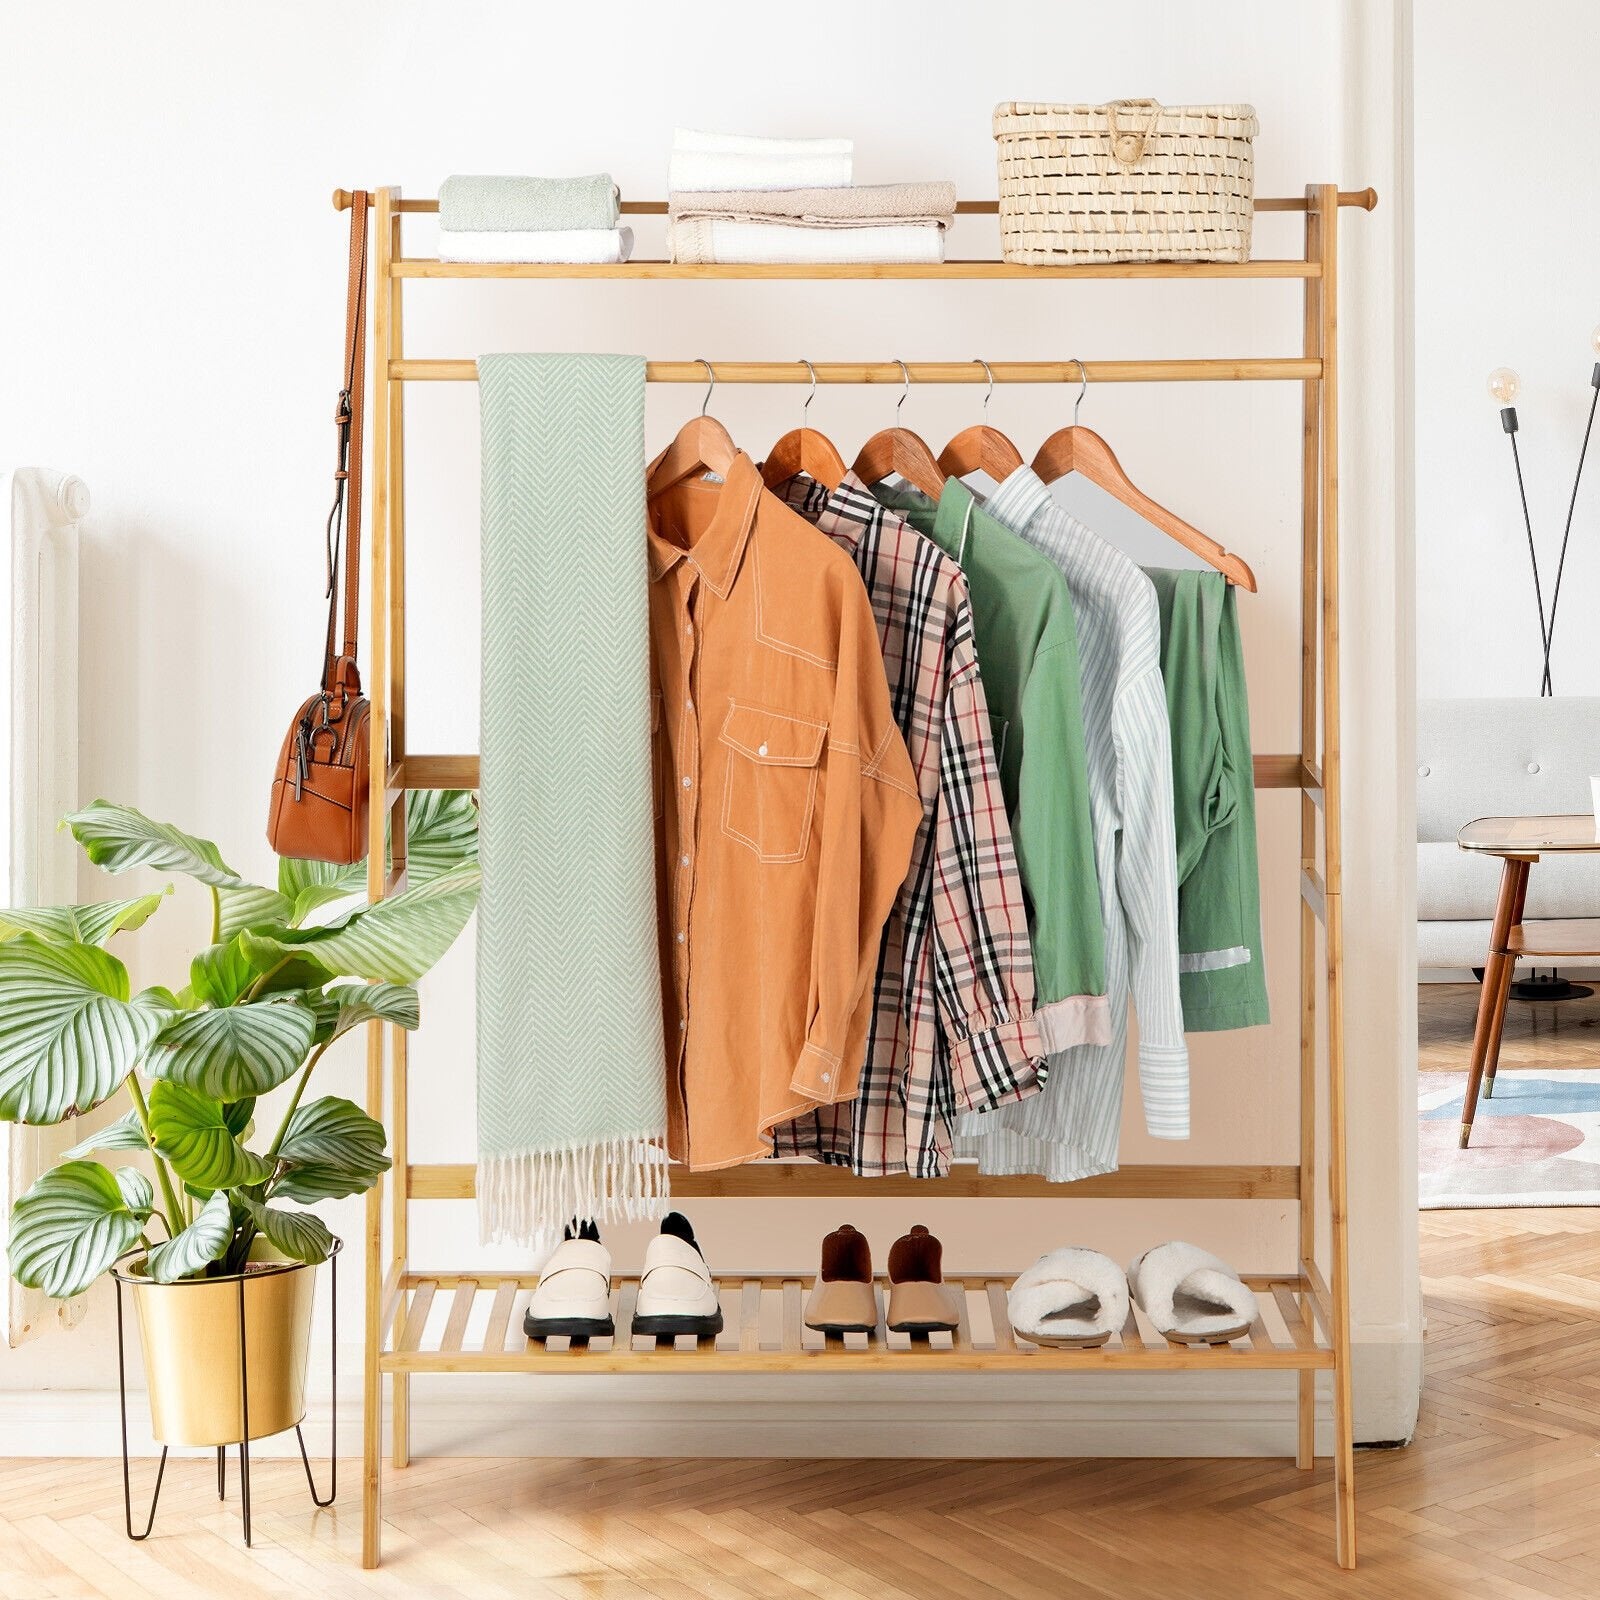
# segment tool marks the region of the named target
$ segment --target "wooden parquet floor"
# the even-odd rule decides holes
[[[235,1501],[219,1506],[209,1460],[173,1459],[155,1537],[136,1546],[122,1536],[119,1469],[109,1460],[0,1460],[0,1596],[5,1600],[264,1600],[268,1597],[440,1596],[440,1600],[724,1600],[800,1596],[845,1600],[1067,1599],[1300,1600],[1329,1595],[1375,1600],[1593,1600],[1600,1592],[1600,1229],[1591,1210],[1432,1212],[1421,1217],[1428,1376],[1418,1437],[1408,1450],[1359,1452],[1360,1569],[1348,1575],[1332,1566],[1330,1469],[1301,1474],[1282,1461],[591,1461],[423,1460],[385,1479],[385,1564],[376,1574],[359,1571],[360,1511],[355,1462],[334,1510],[312,1512],[298,1463],[266,1461],[254,1472],[256,1548],[241,1549]],[[1471,1026],[1472,990],[1424,994],[1424,1065],[1453,1070]],[[1507,1043],[1559,1026],[1582,1052],[1600,999],[1551,1021],[1514,1013]]]

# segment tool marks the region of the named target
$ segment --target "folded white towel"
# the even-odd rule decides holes
[[[853,156],[853,141],[843,138],[792,138],[730,134],[677,127],[674,131],[673,150],[772,158],[779,157]]]
[[[780,190],[846,187],[852,182],[853,162],[850,153],[747,154],[717,151],[675,150],[669,164],[668,187],[670,191],[739,190]]]
[[[943,229],[935,223],[852,227],[807,227],[773,223],[732,221],[721,219],[675,219],[668,228],[668,253],[672,261],[732,264],[789,263],[892,263],[931,264],[943,260]]]
[[[444,262],[605,264],[625,262],[630,257],[634,241],[632,228],[514,231],[463,231],[439,230],[439,259]]]

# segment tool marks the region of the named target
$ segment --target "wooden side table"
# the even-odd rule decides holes
[[[1479,818],[1458,832],[1458,846],[1464,851],[1501,857],[1504,865],[1481,990],[1458,1147],[1468,1148],[1480,1090],[1492,1098],[1508,996],[1519,957],[1546,957],[1555,960],[1600,957],[1600,918],[1543,921],[1526,928],[1522,922],[1531,865],[1543,855],[1600,852],[1600,828],[1593,814]]]

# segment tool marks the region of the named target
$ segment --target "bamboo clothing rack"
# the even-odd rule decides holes
[[[410,1375],[417,1372],[1086,1371],[1292,1371],[1298,1374],[1296,1466],[1313,1467],[1316,1373],[1331,1373],[1336,1554],[1342,1567],[1355,1565],[1348,1273],[1340,844],[1337,250],[1340,207],[1372,208],[1376,194],[1313,185],[1303,198],[1256,201],[1256,210],[1304,213],[1303,255],[1234,265],[1153,263],[1017,268],[998,261],[952,261],[934,265],[734,266],[636,261],[612,265],[449,264],[403,256],[402,217],[437,210],[437,200],[404,200],[393,187],[374,191],[374,382],[372,428],[372,791],[369,893],[375,900],[405,885],[405,793],[412,789],[477,787],[476,755],[412,753],[406,736],[405,388],[412,381],[474,381],[475,361],[407,359],[403,334],[403,288],[408,278],[729,279],[1134,279],[1289,278],[1303,281],[1303,333],[1298,355],[1268,359],[1087,362],[1090,382],[1287,381],[1301,385],[1301,680],[1299,749],[1255,756],[1256,786],[1300,792],[1298,1158],[1294,1164],[1140,1164],[1065,1186],[1030,1177],[985,1177],[966,1165],[944,1180],[860,1179],[836,1167],[779,1161],[673,1177],[676,1196],[765,1198],[837,1196],[1294,1200],[1298,1211],[1297,1255],[1289,1271],[1248,1276],[1260,1313],[1246,1338],[1212,1348],[1169,1345],[1135,1312],[1118,1338],[1098,1350],[1043,1350],[1013,1336],[1005,1314],[1006,1273],[957,1275],[966,1314],[957,1333],[913,1340],[887,1331],[825,1339],[802,1328],[800,1275],[730,1274],[719,1281],[728,1330],[684,1348],[626,1334],[571,1349],[565,1339],[530,1344],[520,1326],[535,1275],[414,1268],[407,1228],[413,1201],[473,1198],[475,1169],[469,1164],[411,1164],[408,1143],[408,1034],[388,1024],[369,1025],[367,1110],[390,1127],[394,1170],[367,1198],[362,1563],[380,1561],[383,1379],[389,1377],[393,1466],[409,1462]],[[809,383],[802,362],[713,362],[717,383]],[[991,362],[996,383],[1058,383],[1079,378],[1077,362]],[[902,383],[899,364],[817,363],[820,383]],[[911,363],[913,382],[987,382],[977,362]],[[695,361],[650,361],[650,382],[704,383],[706,367]],[[619,1331],[629,1327],[637,1280],[617,1279],[614,1312]],[[1326,1202],[1327,1270],[1319,1266],[1320,1189]],[[624,212],[661,215],[663,202],[632,202]],[[991,201],[962,203],[963,214],[994,214]],[[393,832],[392,866],[385,867],[385,827]],[[1318,1118],[1319,1092],[1326,1095],[1326,1129]]]

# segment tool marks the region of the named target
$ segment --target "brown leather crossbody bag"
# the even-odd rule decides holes
[[[368,847],[370,716],[357,665],[359,617],[364,416],[368,192],[356,190],[352,196],[344,375],[336,409],[337,450],[334,498],[326,528],[328,614],[321,686],[296,712],[282,745],[272,787],[267,833],[272,848],[280,855],[347,865],[363,859]]]

